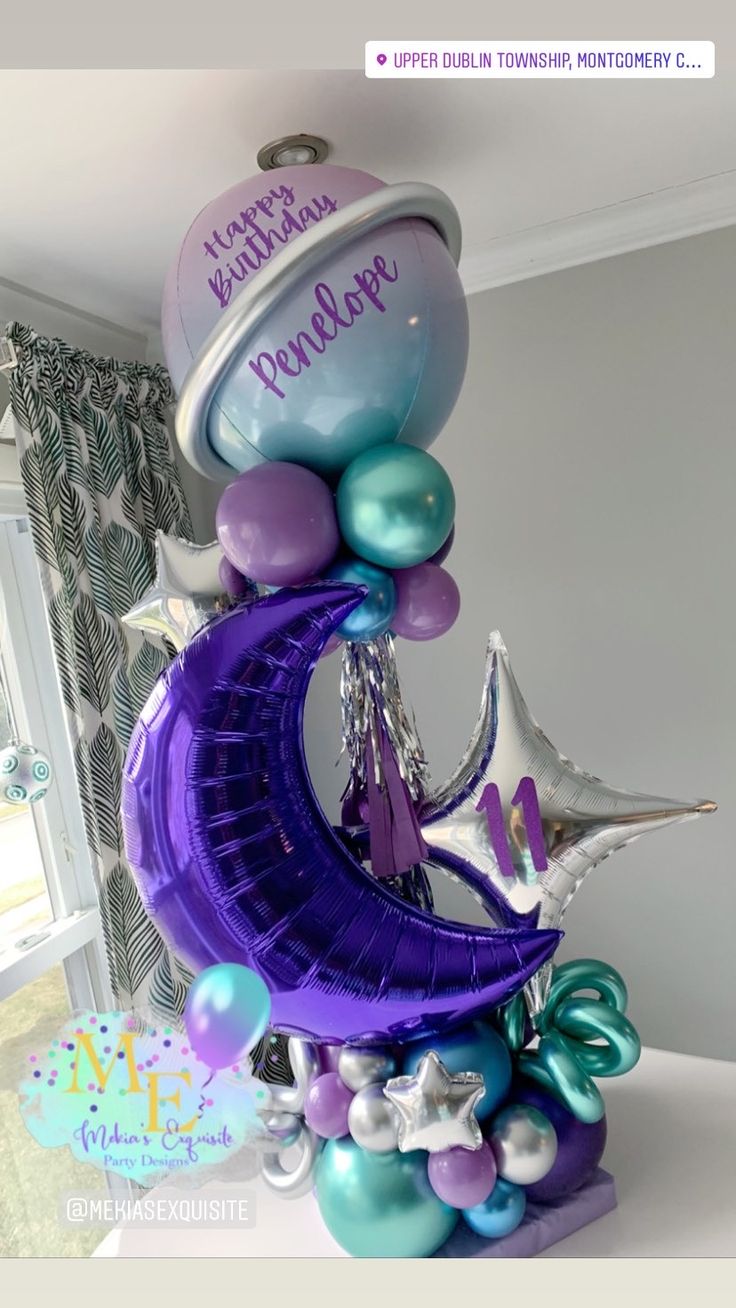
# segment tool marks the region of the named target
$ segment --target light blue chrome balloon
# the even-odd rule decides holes
[[[483,1076],[486,1091],[475,1107],[475,1116],[480,1122],[489,1117],[508,1097],[512,1072],[510,1055],[504,1041],[493,1029],[481,1022],[476,1022],[447,1036],[422,1039],[406,1046],[402,1073],[411,1075],[416,1072],[420,1059],[428,1050],[433,1049],[452,1075],[464,1072],[476,1072]]]
[[[368,594],[362,603],[354,610],[337,630],[337,635],[344,640],[356,642],[372,640],[388,630],[396,608],[396,590],[394,581],[390,574],[360,559],[350,559],[337,562],[331,566],[326,579],[368,587]]]
[[[526,1207],[526,1195],[524,1190],[519,1186],[498,1178],[491,1194],[484,1202],[474,1207],[462,1210],[463,1217],[474,1232],[482,1237],[494,1239],[503,1237],[514,1231],[522,1222]]]
[[[337,511],[340,530],[350,549],[362,558],[389,569],[407,568],[426,561],[441,548],[454,524],[455,498],[450,478],[437,460],[424,451],[405,444],[386,444],[369,449],[352,461],[340,480],[337,492]]]
[[[439,1200],[432,1190],[427,1175],[427,1154],[423,1151],[383,1154],[369,1153],[348,1137],[328,1141],[321,1154],[316,1172],[316,1196],[322,1219],[335,1240],[353,1257],[414,1258],[429,1257],[449,1238],[459,1218],[459,1212]]]

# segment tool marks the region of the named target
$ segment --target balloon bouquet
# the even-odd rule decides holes
[[[416,183],[387,186],[363,172],[319,164],[279,169],[236,186],[203,209],[187,233],[167,281],[162,322],[167,359],[179,396],[176,433],[188,459],[203,475],[227,482],[217,509],[218,547],[175,546],[219,561],[219,589],[230,596],[195,634],[203,606],[191,602],[177,658],[158,682],[135,728],[125,769],[124,812],[127,851],[147,910],[178,954],[198,973],[186,1012],[190,1039],[216,1066],[242,1052],[249,1010],[232,970],[251,969],[270,992],[272,1029],[288,1037],[294,1085],[270,1087],[264,1178],[286,1196],[315,1191],[322,1217],[336,1240],[354,1256],[431,1256],[460,1228],[477,1245],[507,1236],[542,1207],[591,1185],[607,1138],[603,1099],[593,1078],[621,1075],[636,1063],[640,1048],[620,974],[594,959],[553,965],[563,913],[589,868],[638,835],[714,808],[616,790],[562,758],[529,715],[498,632],[490,637],[480,715],[466,754],[448,782],[433,788],[413,717],[403,702],[396,667],[395,638],[424,641],[444,635],[459,615],[459,588],[443,565],[453,543],[455,500],[449,476],[426,448],[441,430],[459,393],[467,355],[467,312],[456,268],[460,244],[458,216],[444,194]],[[349,776],[340,828],[331,827],[313,792],[304,757],[303,706],[315,661],[338,647],[342,652],[341,697]],[[488,926],[471,926],[435,917],[427,868],[463,881],[488,912]],[[160,578],[143,608],[160,622],[167,591]]]

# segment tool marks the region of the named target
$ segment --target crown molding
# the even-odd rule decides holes
[[[736,170],[647,194],[496,238],[475,249],[470,248],[460,261],[459,271],[466,294],[472,294],[500,286],[736,224]]]

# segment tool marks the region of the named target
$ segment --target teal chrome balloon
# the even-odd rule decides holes
[[[493,1029],[481,1022],[476,1022],[447,1036],[422,1039],[405,1046],[403,1073],[410,1075],[415,1073],[421,1058],[429,1049],[433,1049],[451,1074],[456,1075],[463,1072],[475,1072],[483,1075],[485,1092],[474,1110],[478,1122],[488,1118],[507,1098],[511,1082],[511,1059],[504,1041]]]
[[[484,1202],[474,1207],[462,1210],[462,1215],[467,1223],[475,1233],[485,1238],[495,1239],[508,1235],[518,1227],[523,1219],[526,1207],[526,1195],[524,1190],[519,1186],[498,1178],[491,1194]]]
[[[511,1053],[519,1053],[525,1044],[527,1032],[527,1010],[523,991],[519,993],[498,1011],[498,1020],[500,1031]]]
[[[369,449],[354,459],[342,476],[337,489],[337,511],[341,533],[352,551],[373,563],[389,569],[407,568],[426,561],[441,548],[453,525],[455,510],[455,497],[450,478],[437,460],[422,450],[404,444],[386,444]]]
[[[316,1196],[322,1219],[335,1240],[353,1257],[414,1258],[429,1257],[449,1238],[459,1218],[459,1212],[439,1200],[432,1190],[427,1175],[427,1154],[423,1151],[383,1154],[369,1153],[348,1137],[327,1141],[319,1160],[316,1175]]]
[[[638,1033],[624,1014],[627,1001],[626,986],[620,974],[609,965],[592,959],[574,960],[555,968],[546,1005],[535,1021],[541,1038],[536,1050],[520,1053],[518,1063],[519,1071],[555,1093],[578,1120],[591,1124],[602,1119],[605,1109],[603,1098],[591,1078],[617,1076],[628,1072],[638,1061],[642,1049]],[[595,992],[599,998],[575,997],[582,990]],[[592,1043],[602,1039],[604,1044]]]
[[[394,581],[390,574],[360,559],[347,559],[332,565],[325,579],[366,586],[368,594],[361,604],[354,610],[337,630],[336,634],[344,640],[356,642],[372,640],[388,630],[396,608],[396,590]]]

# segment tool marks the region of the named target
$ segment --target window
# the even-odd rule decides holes
[[[48,1039],[70,1013],[79,1008],[113,1009],[95,883],[87,848],[63,703],[57,680],[42,591],[27,520],[22,515],[0,514],[0,652],[3,690],[0,696],[0,748],[14,735],[44,750],[52,762],[53,782],[44,798],[36,804],[18,806],[0,803],[0,1256],[85,1255],[99,1242],[100,1232],[76,1232],[58,1225],[56,1208],[60,1191],[104,1187],[107,1179],[93,1168],[76,1162],[67,1149],[47,1150],[38,1146],[22,1122],[15,1091],[22,1074],[21,1060],[34,1038]]]
[[[0,812],[0,901],[6,909],[0,922],[0,1000],[82,948],[89,953],[89,982],[75,998],[79,1005],[109,997],[109,985],[102,947],[96,889],[87,847],[64,709],[57,680],[41,587],[27,519],[8,518],[0,522],[0,594],[3,606],[2,666],[4,689],[3,718],[22,740],[42,748],[51,759],[54,778],[42,802],[13,812],[6,804]]]

